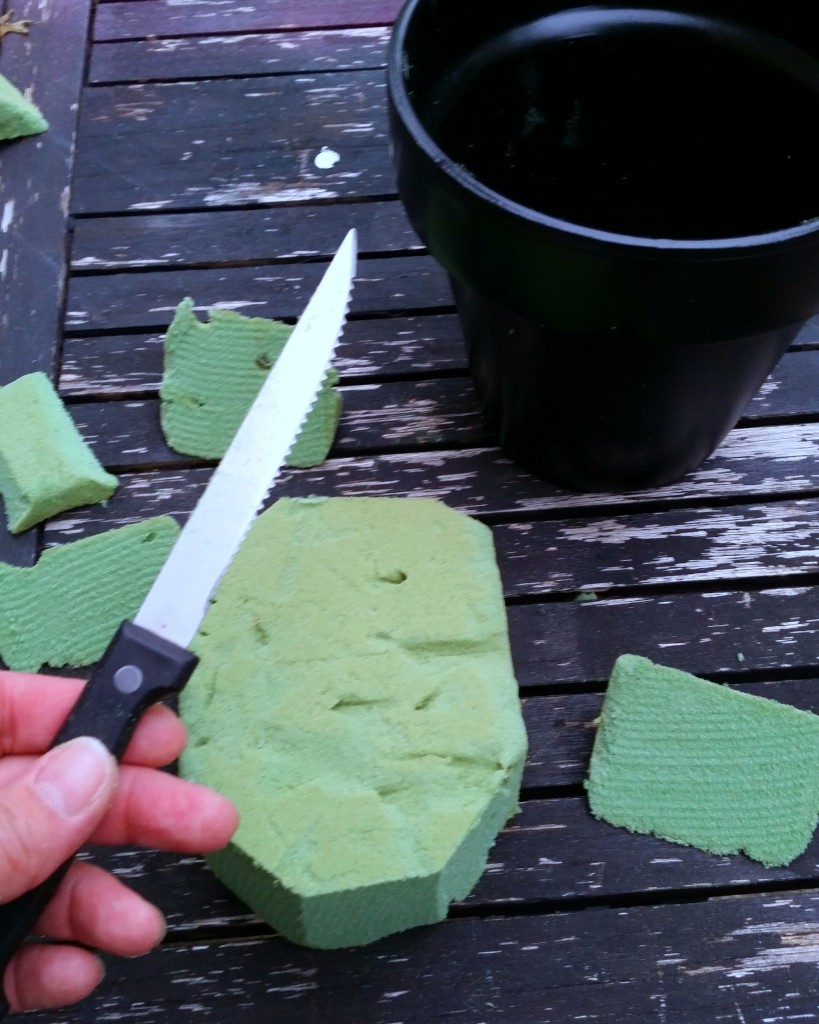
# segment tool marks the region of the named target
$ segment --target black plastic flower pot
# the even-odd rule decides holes
[[[819,120],[819,17],[809,3],[737,0],[670,0],[658,6],[645,4],[584,6],[532,0],[490,7],[449,0],[408,0],[396,23],[389,52],[388,87],[391,133],[399,193],[417,232],[450,276],[478,394],[505,452],[535,474],[579,489],[629,489],[665,485],[698,466],[719,444],[806,320],[819,311],[819,190],[812,153]]]

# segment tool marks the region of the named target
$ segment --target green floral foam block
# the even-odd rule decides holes
[[[46,664],[53,667],[89,665],[99,659],[122,621],[134,617],[177,538],[180,529],[172,518],[163,515],[58,547],[47,549],[32,568],[20,568],[0,563],[0,653],[8,668],[20,671],[36,671]]]
[[[731,689],[629,654],[617,659],[603,704],[586,786],[593,815],[634,832],[649,833],[718,854],[744,853],[767,866],[786,865],[804,851],[810,840],[819,814],[819,716],[777,702]]]
[[[180,303],[165,338],[164,373],[160,392],[162,428],[169,445],[180,453],[210,459],[220,458],[225,452],[268,373],[280,354],[292,330],[289,325],[263,318],[250,318],[229,310],[210,309],[207,322],[200,321],[195,314],[192,299],[186,298]],[[341,413],[341,397],[334,386],[339,377],[332,368],[286,462],[292,467],[317,466],[325,460],[333,441]]]
[[[84,440],[46,375],[38,372],[21,377],[0,389],[0,493],[3,497],[10,532],[17,533],[70,508],[101,502],[111,496],[117,485],[117,478],[104,470]]]
[[[4,76],[0,74],[0,140],[7,140],[44,132],[49,126],[37,107],[30,101]]]
[[[193,648],[202,660],[182,696],[181,710],[191,737],[180,765],[185,776],[218,788],[236,802],[242,823],[230,846],[208,859],[217,875],[276,929],[296,943],[323,948],[361,945],[398,930],[442,920],[451,901],[465,897],[482,873],[490,846],[506,820],[516,812],[526,739],[509,649],[505,608],[489,528],[430,499],[331,498],[308,500],[282,499],[259,517],[219,587]]]

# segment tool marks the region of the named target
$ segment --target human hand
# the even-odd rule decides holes
[[[141,718],[119,767],[99,741],[81,737],[45,753],[82,689],[83,681],[0,671],[0,904],[11,900],[46,879],[85,842],[138,845],[187,853],[204,853],[223,847],[236,829],[237,815],[230,801],[210,790],[156,769],[173,761],[184,747],[187,732],[178,717],[165,706],[154,706]],[[147,952],[162,940],[166,926],[160,911],[98,866],[75,860],[35,929],[57,943],[24,945],[9,963],[2,982],[11,1011],[53,1008],[83,999],[102,978],[102,964],[91,951],[59,942],[78,943],[121,956],[136,956]]]

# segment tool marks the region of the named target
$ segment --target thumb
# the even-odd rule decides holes
[[[0,903],[7,902],[43,881],[78,849],[89,838],[109,807],[116,787],[117,769],[115,759],[98,739],[80,737],[55,748],[40,758],[21,776],[0,791]]]

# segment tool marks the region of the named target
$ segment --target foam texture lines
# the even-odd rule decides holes
[[[104,470],[84,440],[46,375],[38,372],[21,377],[0,389],[0,492],[4,500],[8,525],[11,532],[18,533],[52,516],[72,508],[102,501],[111,496],[117,485],[117,478]]]
[[[169,445],[180,453],[210,459],[220,458],[225,452],[272,366],[280,354],[292,330],[289,325],[262,318],[250,318],[229,310],[210,309],[207,322],[200,321],[195,314],[192,299],[184,299],[179,306],[165,338],[163,380],[160,393],[162,428]],[[305,467],[319,465],[326,458],[333,441],[341,413],[341,397],[334,386],[338,379],[337,371],[330,369],[311,411],[286,461],[288,466]]]
[[[731,689],[630,654],[617,659],[604,701],[586,783],[593,815],[636,832],[649,833],[718,854],[744,853],[768,866],[786,865],[806,849],[819,814],[819,717],[788,705]]]
[[[505,609],[489,528],[432,500],[397,498],[281,499],[257,520],[218,590],[193,647],[202,659],[183,695],[181,709],[191,737],[181,763],[183,774],[227,793],[240,809],[241,825],[229,847],[208,858],[217,875],[276,929],[295,942],[325,948],[360,945],[399,930],[443,919],[451,900],[464,898],[480,876],[498,829],[516,811],[526,740],[509,649]]]
[[[33,672],[48,664],[53,667],[88,665],[98,660],[123,620],[133,618],[180,532],[174,520],[163,515],[45,551],[33,568],[22,568],[0,564],[0,653],[8,668]]]
[[[7,140],[39,133],[46,131],[49,127],[38,108],[30,101],[4,76],[0,74],[0,140]]]

